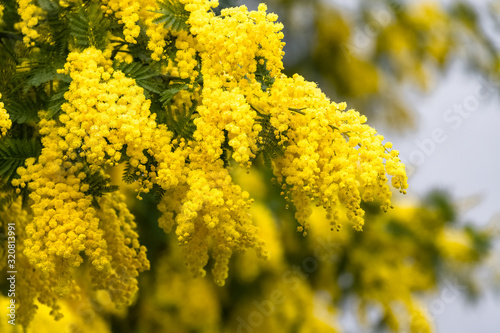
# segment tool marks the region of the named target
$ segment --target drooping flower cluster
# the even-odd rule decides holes
[[[79,156],[85,156],[87,163],[95,165],[113,164],[121,159],[121,150],[126,145],[126,153],[134,167],[146,163],[147,159],[143,151],[149,149],[152,138],[152,131],[157,127],[154,118],[149,112],[150,101],[146,99],[143,93],[143,89],[136,85],[134,80],[126,77],[122,72],[113,70],[112,63],[101,51],[90,47],[82,52],[74,52],[69,55],[65,70],[72,78],[70,89],[65,95],[67,102],[62,107],[65,114],[60,117],[60,121],[65,125],[61,132],[67,145],[70,159],[74,160]],[[84,151],[77,154],[73,151],[80,148]],[[145,167],[140,167],[140,171],[145,171]]]
[[[19,321],[23,326],[27,326],[33,318],[37,309],[36,301],[51,307],[51,314],[56,318],[62,318],[58,301],[63,295],[75,295],[78,289],[71,279],[65,280],[68,277],[64,271],[58,272],[52,272],[48,274],[40,274],[30,262],[29,257],[23,252],[26,248],[24,241],[30,238],[26,231],[28,226],[32,223],[33,217],[27,210],[22,208],[22,199],[18,198],[8,207],[3,208],[0,212],[2,218],[0,226],[6,229],[8,225],[15,225],[16,245],[15,268],[17,272],[16,287],[16,300],[19,304],[17,311]],[[7,255],[1,257],[3,263],[7,263]]]
[[[53,294],[47,291],[48,298],[42,297],[44,288],[26,288],[30,294],[24,298],[33,305],[24,317],[27,323],[35,310],[32,302],[38,297],[38,301],[53,307],[57,318],[57,299],[69,295],[76,290],[73,269],[83,264],[83,252],[92,265],[93,282],[96,288],[107,290],[116,304],[129,304],[137,289],[137,277],[139,272],[149,268],[149,263],[145,255],[146,249],[140,246],[132,217],[123,202],[123,198],[117,194],[107,194],[100,199],[96,209],[92,196],[86,193],[89,189],[89,184],[85,182],[87,168],[84,163],[71,161],[67,157],[69,148],[63,135],[68,131],[54,120],[44,120],[45,114],[41,112],[39,125],[43,148],[38,160],[31,158],[26,161],[26,166],[18,169],[19,178],[12,181],[13,185],[23,188],[27,186],[30,191],[31,207],[33,214],[24,225],[25,236],[18,239],[25,244],[21,250],[29,269],[30,281],[53,281],[43,287],[52,290]]]
[[[5,9],[3,5],[0,4],[0,26],[3,25],[3,13],[4,9]]]
[[[4,107],[4,103],[2,102],[1,101],[2,96],[0,93],[0,136],[6,135],[7,131],[9,130],[12,125],[12,121],[10,119],[9,115]]]
[[[129,304],[138,290],[137,279],[140,271],[149,270],[149,262],[146,256],[146,248],[139,243],[134,217],[129,211],[125,202],[125,196],[120,193],[109,193],[102,196],[99,201],[100,208],[97,212],[96,216],[102,221],[100,227],[103,232],[103,237],[107,246],[106,250],[110,257],[110,261],[111,269],[108,274],[102,274],[98,271],[93,272],[96,285],[100,289],[108,290],[112,300],[118,304]]]
[[[257,12],[248,12],[245,6],[222,10],[220,17],[216,17],[193,5],[187,5],[185,9],[195,8],[190,16],[191,32],[195,35],[202,62],[201,67],[204,83],[202,94],[203,103],[198,109],[200,117],[196,119],[197,130],[194,137],[215,160],[220,154],[226,130],[233,159],[240,164],[249,163],[256,156],[258,139],[262,140],[262,128],[258,121],[258,116],[268,116],[278,144],[284,149],[284,156],[275,159],[274,169],[277,179],[290,194],[297,210],[296,216],[302,227],[298,229],[307,232],[312,198],[329,211],[332,227],[338,228],[338,206],[343,203],[347,208],[348,217],[356,221],[356,227],[359,231],[363,224],[363,212],[360,207],[361,199],[368,201],[380,199],[386,209],[390,206],[391,193],[388,186],[386,173],[392,176],[393,186],[404,191],[407,187],[404,166],[399,160],[397,150],[389,151],[391,144],[382,145],[383,137],[377,135],[375,130],[363,123],[367,120],[354,110],[345,111],[345,105],[330,102],[313,83],[307,82],[297,75],[290,79],[281,74],[282,36],[282,25],[273,23],[276,19],[274,14],[265,15],[266,5],[260,5]],[[270,88],[263,89],[261,80],[257,80],[258,70],[264,68],[271,79]]]
[[[29,46],[33,46],[35,41],[40,37],[40,35],[37,30],[36,27],[40,19],[44,17],[45,14],[43,10],[39,7],[31,0],[17,0],[18,6],[18,13],[22,20],[15,25],[17,29],[21,31],[24,36],[22,41]]]
[[[102,232],[98,227],[99,221],[96,216],[95,210],[92,206],[92,197],[85,195],[89,185],[81,182],[86,176],[83,170],[83,164],[64,161],[64,141],[59,134],[55,121],[42,119],[40,123],[40,134],[43,135],[42,142],[44,147],[38,161],[32,158],[26,160],[26,167],[18,168],[19,179],[14,179],[13,184],[23,188],[27,185],[31,192],[30,197],[33,201],[31,206],[34,216],[33,221],[26,228],[28,238],[25,242],[25,254],[36,269],[50,274],[60,270],[58,263],[68,267],[77,267],[84,261],[79,252],[85,251],[94,265],[100,270],[109,264],[109,260],[105,255],[106,244],[102,237]]]
[[[105,10],[106,14],[113,14],[113,12],[121,25],[122,23],[124,27],[123,31],[125,39],[128,43],[136,43],[136,39],[140,33],[140,28],[138,24],[139,17],[138,13],[145,1],[139,1],[127,0],[123,1],[109,0],[103,0],[102,5]],[[145,2],[151,2],[150,0]]]
[[[333,228],[338,228],[338,210],[341,204],[345,205],[349,219],[355,221],[356,229],[361,230],[364,212],[360,207],[361,200],[367,201],[380,200],[385,210],[390,207],[391,193],[387,184],[388,180],[386,174],[393,176],[392,181],[394,187],[403,191],[407,188],[404,166],[399,159],[397,150],[389,151],[391,144],[382,145],[383,136],[379,136],[374,129],[365,124],[366,118],[353,110],[345,111],[345,103],[338,104],[330,102],[313,83],[307,82],[297,74],[293,78],[279,77],[271,89],[269,99],[271,122],[276,129],[277,138],[286,143],[283,157],[276,160],[274,171],[284,190],[290,191],[292,200],[297,209],[296,218],[303,225],[298,230],[306,232],[309,227],[308,220],[310,213],[310,200],[314,199],[327,210]]]
[[[237,185],[233,183],[228,171],[223,165],[223,161],[219,159],[207,162],[208,157],[198,146],[189,156],[190,162],[185,183],[177,187],[171,192],[173,196],[165,196],[158,208],[164,215],[160,220],[160,224],[168,233],[175,222],[178,225],[175,232],[184,248],[184,252],[192,271],[196,275],[205,275],[203,267],[208,263],[208,253],[211,239],[213,243],[213,256],[215,260],[213,271],[214,278],[218,284],[222,285],[227,277],[229,259],[234,251],[255,248],[259,256],[268,256],[259,237],[248,212],[250,202],[248,193],[244,191]]]

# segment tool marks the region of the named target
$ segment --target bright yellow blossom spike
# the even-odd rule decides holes
[[[18,6],[18,13],[21,17],[21,21],[15,24],[16,29],[20,30],[24,36],[22,41],[28,46],[33,46],[35,41],[40,37],[36,27],[40,20],[45,16],[45,12],[39,7],[31,0],[17,0]]]
[[[0,6],[0,26],[3,25],[3,13],[5,8],[4,7],[1,3]]]
[[[0,136],[4,136],[10,128],[12,126],[12,122],[10,119],[9,115],[4,107],[4,103],[0,102]],[[2,95],[0,93],[0,101],[1,99]]]

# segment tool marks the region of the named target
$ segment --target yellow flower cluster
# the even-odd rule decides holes
[[[119,20],[119,23],[124,25],[123,33],[126,41],[130,43],[136,43],[136,39],[140,33],[140,26],[136,23],[138,23],[139,17],[138,13],[142,5],[141,1],[125,0],[102,0],[102,7],[106,14],[110,15],[114,13],[116,18]]]
[[[164,214],[159,223],[168,231],[177,223],[176,233],[184,248],[190,266],[195,274],[204,274],[203,268],[207,262],[211,238],[214,242],[213,253],[216,263],[213,271],[215,279],[222,285],[227,276],[228,262],[233,251],[254,247],[262,256],[266,255],[261,241],[257,238],[255,228],[248,213],[248,194],[232,183],[229,173],[219,158],[224,137],[223,131],[217,129],[217,144],[205,138],[199,143],[186,144],[185,140],[172,140],[173,135],[162,125],[158,125],[149,111],[150,101],[145,99],[142,89],[132,80],[110,67],[110,62],[101,51],[91,48],[71,53],[65,66],[65,71],[73,79],[65,98],[69,101],[61,107],[65,113],[58,118],[63,124],[56,133],[64,139],[60,144],[68,161],[77,160],[83,157],[92,168],[118,162],[124,149],[131,166],[144,176],[141,181],[147,192],[155,183],[174,194],[174,198],[167,195],[159,207]],[[175,98],[173,106],[179,113],[182,108],[191,108],[193,101],[185,91]],[[145,151],[157,161],[157,167],[146,170],[145,164],[148,160]],[[218,145],[217,151],[205,152]],[[186,164],[187,157],[191,163]]]
[[[4,103],[0,101],[0,136],[4,136],[10,128],[12,126],[12,122],[10,119],[9,115],[4,107]],[[1,100],[2,96],[0,93],[0,98]]]
[[[196,140],[200,141],[206,151],[215,159],[220,155],[220,148],[224,138],[224,130],[228,132],[229,146],[233,148],[232,159],[241,164],[251,164],[250,160],[255,157],[257,150],[257,138],[262,128],[256,121],[257,114],[251,107],[248,100],[262,96],[261,84],[257,80],[254,73],[266,58],[266,65],[271,75],[276,76],[282,69],[282,25],[272,23],[277,19],[274,14],[265,15],[266,5],[260,5],[258,11],[249,12],[245,6],[223,9],[219,18],[203,12],[204,8],[192,12],[189,21],[192,25],[191,32],[196,34],[196,46],[202,60],[201,72],[204,80],[202,95],[203,105],[198,108],[200,117],[197,121]],[[190,10],[195,5],[187,5],[185,9]]]
[[[168,249],[159,255],[155,272],[156,287],[144,291],[147,295],[142,294],[147,305],[139,308],[139,317],[145,319],[140,327],[140,331],[147,332],[155,331],[166,332],[173,332],[196,331],[206,333],[215,333],[220,331],[219,326],[221,312],[221,306],[218,301],[218,293],[221,289],[215,286],[213,282],[207,279],[193,278],[185,266],[177,244],[169,242]]]
[[[437,235],[437,239],[438,247],[445,257],[449,258],[453,261],[469,263],[474,261],[477,257],[477,253],[473,252],[474,247],[473,240],[469,234],[465,233],[462,230],[456,229],[443,230],[443,231]]]
[[[119,21],[119,23],[124,25],[123,30],[124,37],[127,42],[134,44],[136,43],[141,31],[141,25],[144,25],[146,34],[149,38],[148,45],[148,49],[152,51],[151,58],[155,61],[159,61],[166,58],[164,51],[166,44],[165,40],[170,31],[166,29],[161,25],[154,23],[153,19],[158,15],[154,12],[158,10],[158,3],[154,0],[102,0],[102,8],[107,15],[114,14]]]
[[[68,151],[68,157],[73,160],[84,155],[88,164],[95,165],[112,165],[121,160],[122,152],[126,144],[125,154],[130,157],[130,164],[134,167],[138,167],[141,172],[147,171],[143,165],[147,162],[147,158],[142,151],[149,149],[152,141],[153,131],[156,127],[156,123],[149,110],[151,100],[146,100],[142,88],[136,85],[134,80],[126,77],[122,72],[113,70],[111,61],[101,51],[94,48],[89,48],[81,52],[73,52],[68,57],[68,61],[65,66],[65,72],[70,74],[72,80],[69,91],[65,95],[67,103],[63,104],[62,109],[65,113],[59,119],[65,126],[60,129],[60,133],[65,139],[65,147]],[[77,153],[76,149],[83,151]]]
[[[146,256],[146,248],[139,244],[134,218],[127,208],[124,195],[120,193],[108,194],[102,196],[98,202],[100,207],[96,214],[101,222],[100,227],[103,232],[103,237],[107,246],[107,252],[111,258],[111,271],[103,275],[98,271],[94,271],[94,282],[98,289],[108,290],[112,301],[118,304],[125,304],[129,305],[138,289],[137,282],[137,278],[140,272],[149,269],[149,262]]]
[[[422,292],[435,292],[443,268],[436,269],[436,261],[453,267],[453,274],[469,271],[473,265],[478,264],[479,253],[472,240],[483,232],[474,235],[468,230],[449,225],[450,221],[439,213],[438,209],[408,203],[395,208],[387,213],[370,211],[370,222],[362,234],[354,234],[342,229],[330,245],[336,246],[339,253],[345,254],[348,258],[342,272],[339,272],[338,258],[321,262],[318,274],[331,281],[331,276],[349,272],[355,279],[350,286],[356,285],[355,292],[360,299],[360,315],[365,315],[371,304],[378,303],[386,322],[393,331],[432,332],[432,321],[426,308],[419,301]],[[312,218],[318,222],[307,241],[310,245],[309,249],[313,250],[325,242],[325,231],[330,225],[321,209],[314,208]],[[345,291],[334,286],[335,292],[340,295]],[[342,218],[342,222],[348,224],[353,223]],[[468,282],[473,286],[473,280]]]
[[[197,78],[199,73],[195,70],[198,65],[198,61],[196,59],[195,40],[193,36],[189,35],[186,31],[182,31],[178,33],[175,45],[178,50],[176,53],[176,57],[175,60],[177,64],[177,68],[180,78],[183,79],[191,78],[193,82]]]
[[[408,20],[411,25],[415,26],[415,30],[421,33],[419,36],[425,36],[425,45],[428,49],[429,54],[439,62],[443,62],[449,53],[450,49],[453,45],[452,38],[452,25],[450,25],[450,18],[441,4],[433,1],[423,1],[419,3],[412,3],[408,9]],[[426,34],[422,34],[423,30]],[[409,53],[405,53],[406,57]]]
[[[229,259],[234,251],[254,248],[260,256],[264,257],[268,255],[264,249],[262,241],[258,238],[256,229],[248,212],[250,202],[248,193],[241,190],[241,188],[233,183],[228,171],[223,165],[223,161],[219,159],[207,162],[208,157],[200,147],[195,147],[193,151],[189,156],[190,162],[185,183],[181,184],[167,193],[158,207],[163,214],[160,220],[160,224],[168,233],[176,222],[177,226],[176,233],[182,245],[185,256],[194,275],[205,275],[204,268],[208,261],[209,248],[213,245],[213,256],[215,260],[213,271],[214,279],[219,285],[223,285],[227,276]],[[211,239],[214,245],[209,244]]]
[[[151,58],[155,61],[159,61],[167,57],[163,53],[166,45],[165,38],[169,32],[160,25],[153,23],[154,16],[151,16],[145,19],[145,24],[147,28],[146,30],[146,34],[149,38],[148,45],[148,49],[152,51]],[[151,10],[155,10],[158,8],[152,7]]]
[[[171,140],[173,134],[167,129],[165,125],[159,125],[157,129],[154,133],[154,143],[151,148],[152,155],[154,155],[158,165],[156,173],[151,171],[152,179],[165,190],[171,190],[185,184],[188,170],[186,167],[186,159],[188,158],[190,151],[183,140]]]
[[[3,25],[3,15],[4,7],[1,3],[0,5],[0,26]]]
[[[107,194],[99,199],[97,209],[92,205],[93,197],[85,193],[90,187],[84,181],[87,176],[84,162],[67,160],[70,149],[68,143],[68,129],[54,120],[47,120],[42,111],[39,124],[43,148],[37,162],[34,158],[27,159],[25,166],[18,168],[17,172],[20,177],[12,181],[13,186],[29,187],[33,218],[26,222],[25,229],[26,236],[19,239],[24,241],[23,255],[32,287],[19,288],[25,290],[25,315],[21,310],[20,315],[28,324],[36,308],[33,304],[34,299],[53,307],[55,318],[60,317],[57,302],[58,298],[72,294],[76,287],[72,274],[73,268],[81,265],[83,261],[82,252],[88,257],[92,268],[93,283],[96,288],[107,290],[115,304],[129,304],[137,289],[137,277],[140,271],[149,269],[149,263],[146,257],[146,249],[140,246],[133,219],[124,202],[124,196]],[[45,287],[39,287],[37,281]]]
[[[210,155],[207,161],[218,159],[222,152],[221,147],[225,139],[224,130],[228,132],[229,144],[233,149],[232,156],[237,163],[244,164],[249,164],[250,159],[254,157],[257,149],[257,137],[261,126],[255,123],[256,113],[246,102],[245,96],[241,92],[239,88],[235,88],[230,91],[226,91],[222,88],[212,89],[208,87],[204,87],[202,94],[204,104],[197,109],[200,117],[195,120],[197,129],[193,137],[199,141],[205,151]],[[220,110],[215,113],[214,110]]]
[[[157,1],[153,0],[101,0],[101,7],[106,15],[113,15],[117,18],[119,23],[123,25],[123,34],[126,42],[133,44],[137,44],[137,39],[141,32],[141,24],[145,28],[145,32],[149,39],[147,48],[153,52],[151,58],[155,61],[159,61],[167,57],[163,54],[166,44],[165,39],[170,32],[152,21],[158,15],[154,12],[158,10]]]
[[[204,274],[203,268],[208,259],[209,239],[215,239],[214,254],[217,262],[214,271],[217,281],[221,284],[226,275],[223,268],[233,249],[235,236],[242,237],[235,221],[247,221],[245,216],[227,212],[247,209],[247,194],[234,187],[221,159],[225,139],[232,150],[232,158],[239,164],[249,167],[257,152],[263,129],[258,120],[261,115],[269,117],[275,136],[285,153],[274,161],[274,172],[297,209],[297,218],[303,227],[298,228],[306,234],[311,207],[311,200],[315,200],[327,210],[332,227],[338,228],[338,213],[341,205],[347,206],[347,216],[355,222],[355,228],[360,230],[363,224],[363,211],[360,207],[361,200],[381,200],[384,208],[389,208],[391,195],[386,174],[390,174],[394,186],[403,191],[407,187],[404,167],[397,156],[397,151],[390,151],[390,143],[382,145],[383,137],[377,136],[375,130],[364,124],[366,119],[353,110],[345,111],[345,104],[331,103],[313,83],[309,83],[299,76],[288,78],[282,74],[282,25],[277,23],[275,14],[266,14],[266,5],[260,5],[258,11],[249,12],[245,7],[225,9],[217,17],[209,10],[213,3],[206,1],[182,1],[189,12],[190,35],[184,32],[178,34],[176,44],[177,51],[176,66],[170,63],[171,73],[184,78],[197,76],[194,49],[200,57],[203,83],[195,124],[194,142],[179,146],[173,168],[165,164],[159,167],[158,174],[166,175],[168,180],[161,186],[170,191],[158,207],[163,214],[159,224],[168,232],[177,224],[176,234],[184,247],[193,272]],[[256,76],[258,68],[263,68],[274,81],[270,88],[263,88],[260,78]],[[179,182],[174,180],[171,169],[188,176]],[[189,151],[189,166],[181,162],[182,151]],[[244,230],[254,240],[253,231]],[[180,95],[179,99],[186,101],[189,97]],[[249,220],[243,225],[252,226]]]
[[[26,45],[30,46],[34,46],[35,42],[40,36],[35,28],[39,23],[39,22],[44,16],[45,12],[39,7],[31,0],[17,0],[18,6],[18,13],[21,17],[21,21],[15,24],[15,28],[21,31],[24,36],[23,41]]]
[[[281,24],[273,23],[276,19],[275,14],[266,14],[266,5],[260,5],[258,11],[250,12],[244,6],[222,10],[220,18],[205,12],[206,8],[200,5],[187,4],[186,9],[190,12],[191,33],[196,35],[196,46],[202,61],[201,71],[204,81],[202,96],[202,104],[197,110],[200,116],[195,121],[197,128],[194,137],[203,148],[208,164],[220,157],[221,146],[225,139],[223,131],[228,133],[228,145],[233,148],[232,159],[241,164],[250,164],[257,150],[257,144],[262,127],[257,121],[257,111],[269,117],[277,139],[285,151],[284,156],[275,160],[274,167],[275,175],[289,194],[297,209],[297,218],[302,226],[298,229],[307,233],[311,200],[315,200],[329,212],[332,228],[337,226],[339,204],[346,205],[348,217],[356,222],[356,229],[362,230],[364,212],[360,207],[361,199],[369,201],[376,198],[382,201],[385,209],[389,207],[391,194],[388,186],[386,173],[392,176],[393,186],[404,191],[407,187],[404,166],[399,160],[397,151],[389,151],[390,144],[382,145],[383,137],[377,136],[375,130],[363,123],[367,120],[353,110],[345,111],[345,104],[331,103],[315,85],[296,75],[292,79],[281,74],[282,39]],[[274,81],[270,89],[264,90],[256,79],[255,73],[259,65],[264,66]]]
[[[26,247],[24,243],[29,241],[29,234],[26,230],[33,220],[33,216],[28,211],[22,207],[22,199],[20,197],[10,205],[4,207],[0,212],[2,219],[5,228],[10,223],[15,225],[16,241],[16,260],[15,265],[17,273],[15,296],[16,302],[20,305],[16,310],[20,324],[26,327],[32,320],[38,307],[37,301],[51,308],[51,315],[57,319],[62,317],[58,301],[61,297],[73,294],[77,292],[77,286],[70,280],[66,280],[68,277],[65,271],[55,272],[48,274],[41,274],[30,264],[30,260],[25,253]],[[7,262],[6,258],[2,258],[3,262]],[[60,266],[64,265],[61,261]]]
[[[296,74],[293,78],[279,77],[271,89],[269,100],[271,121],[279,138],[286,143],[284,156],[277,159],[274,168],[275,175],[283,185],[283,189],[289,191],[297,211],[296,218],[302,226],[298,230],[307,232],[309,226],[307,221],[310,214],[310,202],[313,198],[328,211],[332,228],[338,228],[338,213],[339,204],[346,205],[348,218],[355,222],[355,229],[362,230],[364,212],[360,207],[361,200],[370,201],[377,199],[382,201],[384,209],[389,208],[391,193],[387,183],[386,173],[392,176],[393,186],[404,191],[407,187],[404,166],[398,158],[398,152],[394,150],[389,153],[390,144],[382,145],[383,137],[376,135],[376,131],[364,123],[367,119],[354,110],[345,111],[345,104],[331,103],[313,83],[307,82]],[[286,137],[282,134],[286,131]]]
[[[97,269],[102,270],[109,264],[109,258],[106,254],[106,242],[102,238],[102,232],[99,228],[99,220],[92,205],[92,198],[84,193],[90,186],[81,182],[86,176],[83,170],[83,163],[72,163],[63,159],[65,146],[65,142],[60,135],[55,121],[43,119],[43,114],[40,123],[40,134],[43,135],[42,141],[43,149],[37,163],[34,158],[29,158],[26,162],[26,168],[22,167],[18,169],[19,179],[14,179],[12,183],[15,186],[28,187],[31,191],[30,197],[33,201],[31,207],[34,215],[33,222],[26,227],[28,238],[25,243],[25,254],[29,259],[31,264],[39,271],[50,274],[60,270],[60,264],[64,263],[64,271],[68,271],[70,267],[77,267],[84,261],[79,252],[84,251]]]
[[[198,43],[197,48],[202,59],[203,72],[205,86],[212,88],[225,88],[229,90],[238,86],[245,90],[245,88],[254,89],[256,85],[255,74],[259,57],[267,60],[266,65],[272,77],[277,76],[283,68],[282,59],[283,53],[282,48],[284,44],[281,40],[283,36],[282,30],[283,24],[273,22],[278,18],[275,14],[266,14],[266,6],[261,4],[258,11],[249,12],[245,6],[223,9],[220,16],[206,15],[202,16],[198,13],[192,13],[189,21],[192,25],[191,33],[195,35]]]
[[[40,302],[36,302],[35,305],[38,309],[37,314],[33,319],[29,326],[23,326],[19,324],[15,325],[9,324],[7,320],[0,321],[0,331],[3,333],[48,333],[61,332],[74,333],[83,332],[106,333],[111,333],[110,326],[100,315],[94,315],[96,312],[92,309],[90,305],[84,305],[81,299],[77,301],[65,301],[61,303],[60,311],[65,314],[64,317],[54,321],[52,310]],[[7,308],[10,302],[10,298],[0,295],[0,307]],[[49,281],[44,282],[49,284]]]

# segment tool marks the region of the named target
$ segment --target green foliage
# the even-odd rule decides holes
[[[188,26],[187,21],[189,17],[189,12],[185,10],[184,6],[180,3],[169,0],[162,0],[158,2],[160,6],[160,10],[154,12],[162,15],[153,20],[154,23],[159,24],[164,24],[166,28],[169,28],[176,31],[187,30]]]
[[[256,58],[257,62],[257,68],[255,73],[255,77],[258,82],[261,83],[261,87],[263,91],[267,91],[267,89],[271,87],[275,80],[274,77],[271,76],[269,71],[266,66],[267,60],[262,57],[258,57]]]
[[[492,249],[493,241],[491,235],[483,230],[478,230],[473,226],[469,225],[465,227],[466,233],[470,236],[473,242],[474,249],[476,250],[476,255],[475,259],[478,260],[488,254],[488,252]]]
[[[41,9],[45,11],[50,13],[52,12],[56,12],[60,9],[58,1],[50,0],[37,0],[37,2]]]
[[[182,90],[184,90],[188,89],[188,85],[186,84],[177,84],[172,86],[168,89],[161,92],[160,97],[160,102],[162,102],[162,106],[165,107],[170,103],[174,96]]]
[[[252,106],[252,109],[256,111],[258,115],[257,122],[261,125],[262,129],[259,134],[258,147],[259,151],[262,155],[265,164],[270,170],[272,165],[271,160],[283,155],[286,145],[280,143],[275,134],[276,128],[271,125],[270,118],[270,114],[265,114]]]
[[[129,161],[125,162],[125,168],[122,176],[122,180],[127,184],[131,184],[140,179],[140,172],[139,175],[137,173],[139,170],[131,165],[130,165]]]
[[[165,194],[166,192],[162,187],[157,184],[154,184],[152,189],[151,192],[150,192],[154,199],[157,204],[160,203],[160,202],[162,198]]]
[[[65,62],[60,63],[56,63],[52,60],[53,61],[49,61],[41,63],[30,71],[30,76],[26,83],[26,90],[32,87],[37,87],[44,83],[56,80],[60,80],[64,82],[69,82],[69,76],[62,74],[57,73],[57,69],[62,68]]]
[[[456,211],[449,199],[449,194],[442,190],[432,190],[427,196],[425,200],[425,204],[429,207],[433,207],[443,220],[447,221],[452,222],[456,220]]]
[[[181,111],[174,114],[171,107],[172,100],[180,91],[189,89],[189,84],[177,83],[170,86],[170,88],[163,91],[160,95],[159,101],[162,103],[162,108],[167,111],[162,116],[164,123],[166,123],[169,129],[173,131],[176,135],[188,140],[193,140],[193,134],[196,128],[193,122],[193,116],[196,111],[197,104],[195,103],[189,108],[185,108],[184,113]]]
[[[175,118],[170,105],[167,106],[168,112],[166,112],[166,122],[169,129],[173,130],[175,134],[185,139],[189,140],[193,140],[193,135],[196,129],[196,127],[192,120],[193,115],[195,112],[197,105],[198,104],[194,103],[190,108],[186,108],[184,114],[178,113]]]
[[[477,29],[478,15],[471,7],[465,3],[458,1],[451,9],[451,14],[453,15],[464,23],[466,27],[473,31]]]
[[[26,159],[32,157],[36,158],[40,155],[41,149],[41,142],[35,139],[26,140],[22,139],[17,139],[5,138],[0,141],[0,182],[9,182],[14,178],[17,168],[23,165]]]
[[[66,55],[62,55],[53,49],[52,52],[42,53],[28,54],[29,58],[24,62],[17,66],[19,71],[13,73],[12,77],[13,77],[15,83],[15,87],[12,92],[17,93],[21,88],[23,93],[31,92],[33,88],[44,87],[45,83],[51,85],[53,81],[70,82],[71,80],[68,75],[56,73],[58,69],[63,68],[66,59]],[[38,99],[43,99],[45,93],[42,89],[36,92]]]
[[[120,63],[116,65],[116,69],[118,69],[128,76],[134,79],[138,82],[142,80],[146,80],[158,76],[159,74],[159,68],[154,68],[151,66],[144,66],[137,62],[133,62],[129,64],[124,63]]]
[[[50,119],[59,115],[59,114],[62,110],[61,109],[62,105],[66,102],[64,95],[69,89],[69,84],[62,84],[57,93],[56,93],[50,97],[48,105],[48,110],[47,119]]]
[[[15,199],[18,196],[11,184],[7,182],[3,182],[5,183],[0,183],[0,192],[3,196],[0,196],[0,209],[11,204]]]
[[[93,197],[93,204],[97,206],[97,198],[102,196],[103,194],[116,191],[120,188],[115,185],[110,185],[111,180],[110,176],[104,173],[101,169],[94,171],[87,169],[84,171],[86,175],[82,182],[89,185],[89,189],[85,193],[85,194]]]
[[[160,74],[159,68],[151,66],[145,66],[138,62],[133,62],[129,64],[123,63],[115,63],[115,68],[121,71],[128,77],[135,79],[136,83],[147,91],[151,93],[160,94],[162,89],[161,84],[161,80],[158,78]]]
[[[9,114],[11,121],[21,124],[29,123],[34,122],[38,120],[37,114],[39,110],[39,105],[29,97],[25,97],[27,98],[17,101],[11,101],[5,105],[5,108]]]
[[[78,47],[83,49],[88,47],[93,46],[99,49],[104,49],[106,45],[106,35],[110,25],[109,20],[105,18],[98,4],[90,4],[92,5],[82,7],[80,10],[70,14],[69,19],[69,28],[75,45]]]

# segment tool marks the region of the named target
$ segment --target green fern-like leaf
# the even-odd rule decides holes
[[[49,100],[48,107],[48,116],[47,114],[48,119],[50,119],[56,116],[58,116],[61,111],[61,107],[66,101],[64,97],[64,94],[69,90],[69,86],[70,85],[66,84],[61,86],[58,92],[51,96]]]
[[[82,182],[89,185],[89,189],[85,193],[86,195],[90,195],[94,197],[94,199],[101,196],[105,193],[117,191],[119,187],[115,185],[110,185],[110,177],[105,174],[102,170],[94,171],[87,170],[86,175]]]
[[[262,113],[254,108],[258,115],[257,122],[261,125],[262,129],[259,134],[259,138],[258,149],[260,153],[262,153],[265,165],[269,168],[271,168],[272,162],[271,160],[283,155],[286,145],[280,143],[276,137],[275,132],[276,129],[272,126],[270,120],[270,116]]]
[[[266,58],[260,57],[256,57],[257,64],[257,68],[255,73],[255,77],[258,82],[261,83],[261,88],[264,92],[265,91],[272,86],[275,80],[274,77],[271,76],[269,71],[266,66],[267,62]],[[260,63],[263,62],[263,64]]]
[[[52,61],[51,63],[43,63],[33,69],[30,74],[31,74],[30,78],[27,81],[27,88],[32,86],[37,87],[44,83],[57,80],[65,82],[69,82],[71,80],[68,75],[62,74],[57,73],[57,69],[63,67],[64,63],[56,64]]]
[[[33,76],[29,78],[27,83],[31,86],[37,87],[43,83],[47,82],[54,79],[57,73],[55,68],[46,67],[44,66],[45,67],[40,67],[33,71]]]
[[[104,49],[106,42],[106,35],[109,25],[109,21],[104,17],[99,5],[95,4],[89,5],[91,6],[81,8],[78,12],[71,13],[69,19],[69,28],[75,44],[78,48],[86,48],[92,46],[94,46],[99,49]]]
[[[36,158],[40,155],[41,149],[41,145],[40,141],[34,139],[28,140],[4,138],[3,140],[0,140],[0,181],[6,182],[10,182],[15,175],[17,168],[23,165],[26,159],[32,157]]]
[[[157,71],[151,67],[147,66],[143,66],[143,65],[137,62],[133,62],[129,64],[125,63],[119,63],[116,67],[126,75],[133,78],[137,80],[141,80],[148,79],[154,77],[158,75]]]
[[[178,93],[182,90],[188,89],[188,85],[186,84],[179,84],[181,85],[176,85],[160,93],[160,102],[162,102],[163,107],[166,107],[177,93]]]
[[[169,28],[176,31],[187,30],[189,26],[188,27],[187,21],[189,18],[189,12],[185,10],[184,6],[180,2],[176,1],[167,0],[159,1],[160,9],[154,12],[161,15],[153,20],[154,23],[159,24],[164,24],[166,28]]]
[[[124,172],[122,176],[122,179],[125,183],[130,184],[134,183],[136,181],[141,178],[135,173],[139,170],[138,169],[131,166],[129,162],[126,162]]]
[[[2,194],[4,195],[0,197],[0,209],[2,209],[6,206],[8,206],[19,196],[13,191],[9,191],[8,193]]]
[[[39,108],[35,102],[30,98],[28,97],[21,101],[11,101],[5,105],[5,108],[9,114],[11,121],[21,124],[38,121],[38,115]]]
[[[17,194],[13,193],[10,193],[4,196],[0,199],[0,209],[1,209],[6,206],[8,206],[17,198]]]
[[[67,44],[59,41],[59,37],[54,44],[44,46],[44,52],[35,52],[27,49],[22,62],[17,64],[17,71],[12,75],[12,79],[16,86],[15,91],[22,89],[25,94],[33,92],[38,87],[42,88],[40,91],[36,92],[39,98],[43,98],[43,89],[47,86],[49,82],[57,81],[62,82],[69,82],[72,80],[69,75],[57,73],[57,70],[63,67],[66,61],[67,55],[66,48]],[[67,32],[61,32],[62,28],[60,23],[54,23],[55,19],[51,17],[49,21],[57,31],[61,39],[64,39],[65,35],[68,36]]]
[[[165,113],[166,123],[169,129],[173,131],[176,135],[181,137],[187,140],[193,140],[193,134],[196,129],[195,125],[192,118],[198,104],[194,103],[189,109],[184,109],[185,113],[178,112],[175,116],[169,103],[167,106],[167,110]]]
[[[164,195],[166,191],[160,186],[156,184],[154,184],[152,189],[151,192],[154,198],[156,203],[159,203]]]
[[[42,10],[43,10],[50,13],[53,12],[57,12],[60,8],[58,1],[50,0],[37,0],[38,4]]]
[[[137,62],[133,62],[129,64],[123,63],[116,63],[114,68],[123,72],[127,76],[136,80],[136,83],[144,89],[153,93],[160,94],[162,89],[158,80],[156,79],[160,73],[158,69],[151,66],[145,66]]]
[[[15,188],[8,182],[0,182],[0,210],[9,205],[20,195],[15,192]]]

